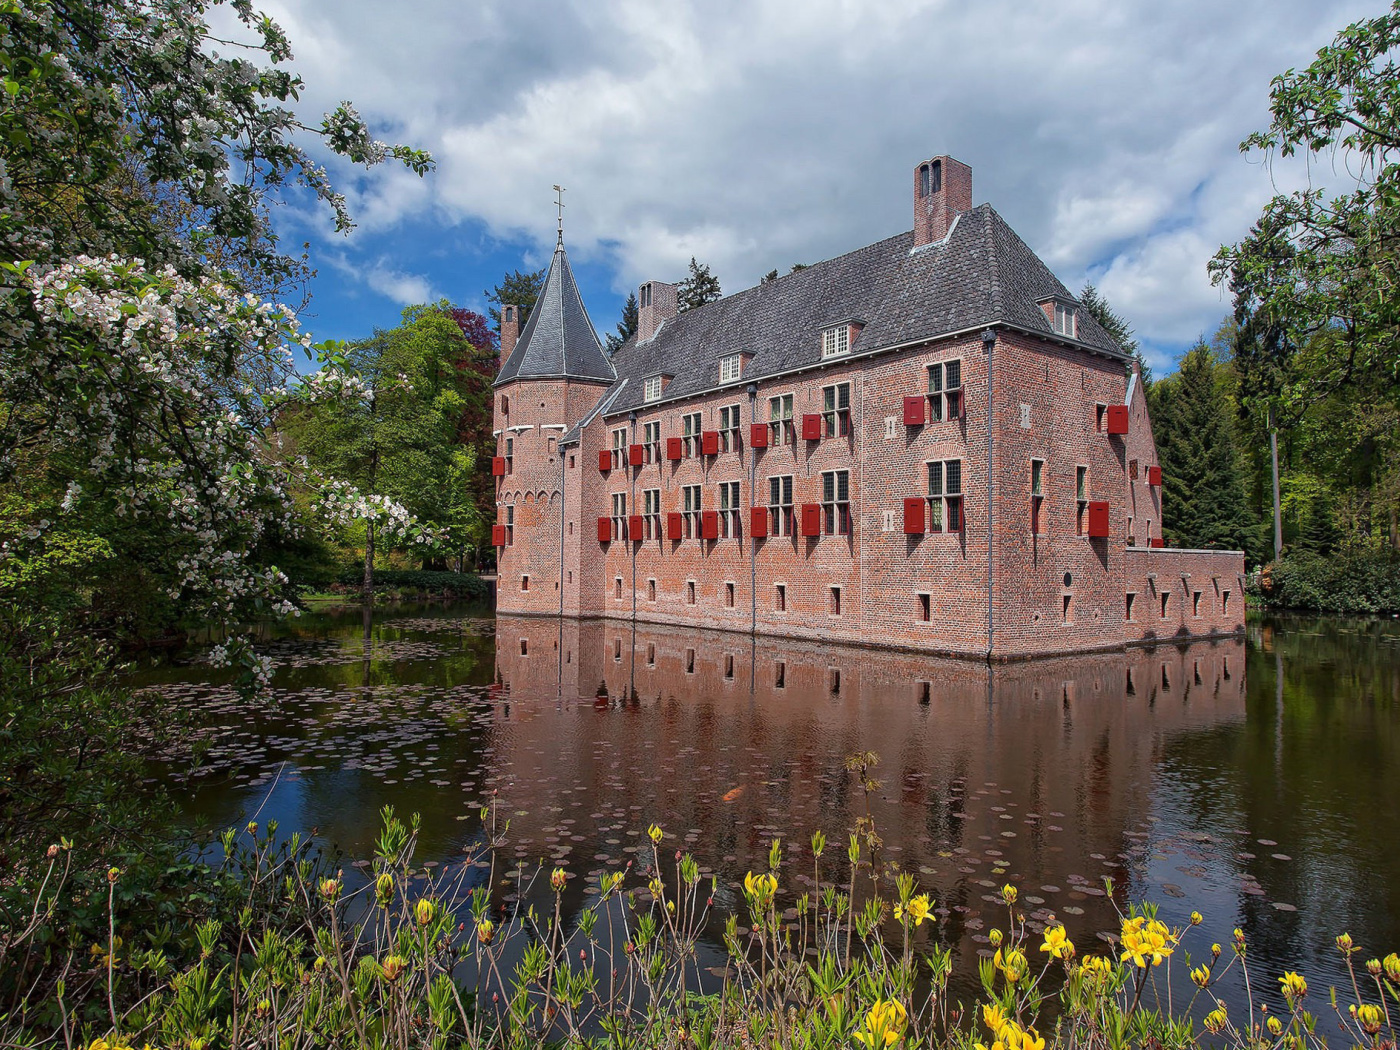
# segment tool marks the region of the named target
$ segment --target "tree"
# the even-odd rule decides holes
[[[1386,14],[1347,26],[1304,71],[1290,70],[1274,79],[1271,89],[1271,125],[1242,142],[1242,151],[1259,150],[1270,156],[1334,154],[1328,161],[1309,170],[1343,170],[1352,189],[1333,196],[1317,186],[1272,198],[1246,240],[1220,249],[1210,265],[1213,280],[1230,284],[1239,312],[1278,333],[1259,343],[1271,356],[1271,374],[1256,388],[1280,417],[1297,418],[1327,394],[1383,375],[1392,386],[1396,375],[1400,304],[1393,290],[1400,281],[1400,162],[1400,69],[1393,55],[1400,44],[1400,0]]]
[[[638,302],[635,293],[630,293],[624,304],[621,318],[616,327],[616,334],[608,334],[607,339],[607,350],[610,355],[616,352],[626,341],[634,336],[638,328],[639,312]]]
[[[717,278],[712,275],[708,266],[697,264],[696,258],[692,256],[689,266],[689,275],[679,283],[677,293],[679,313],[719,300],[722,295],[720,284]]]
[[[1144,387],[1150,386],[1152,379],[1151,371],[1141,351],[1139,342],[1134,336],[1134,331],[1125,319],[1114,311],[1107,300],[1091,282],[1086,282],[1080,294],[1080,301],[1087,311],[1125,353],[1134,357],[1138,361]]]
[[[517,305],[520,309],[520,325],[522,330],[543,288],[547,270],[523,271],[517,270],[505,275],[500,283],[483,294],[490,305],[488,314],[498,333],[500,329],[501,317],[500,307],[504,305]]]
[[[1163,480],[1162,497],[1163,534],[1174,547],[1258,550],[1259,531],[1248,512],[1232,423],[1233,414],[1225,391],[1221,365],[1202,339],[1182,359],[1178,372],[1153,384],[1149,396]]]

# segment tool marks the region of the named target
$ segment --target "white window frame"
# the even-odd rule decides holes
[[[842,382],[823,387],[823,411],[824,431],[826,437],[845,437],[851,433],[851,382]]]
[[[739,451],[740,441],[740,430],[742,418],[741,407],[738,403],[731,406],[720,407],[719,416],[719,426],[721,446],[721,452]]]
[[[701,532],[701,519],[703,495],[702,485],[682,485],[684,530],[686,539],[698,537]]]
[[[654,402],[661,398],[663,390],[663,380],[661,375],[655,375],[646,378],[644,381],[643,398],[644,402]]]
[[[822,355],[824,359],[843,356],[849,352],[849,325],[842,324],[823,330],[822,335]]]
[[[770,533],[774,536],[790,536],[794,534],[793,475],[772,475],[768,478],[769,490],[769,500],[768,504]]]
[[[721,357],[719,365],[719,382],[722,384],[736,381],[742,377],[742,354],[736,353]]]
[[[796,432],[793,422],[794,397],[792,392],[769,397],[769,417],[770,441],[775,445],[796,443]]]
[[[928,531],[932,533],[957,533],[962,531],[964,520],[962,509],[963,493],[961,484],[962,476],[962,459],[926,461],[927,493],[929,516]],[[948,466],[956,464],[956,470],[950,471]]]
[[[736,480],[719,483],[719,512],[720,534],[724,538],[740,536],[741,508],[741,499],[740,482]]]
[[[1057,301],[1053,305],[1053,315],[1052,328],[1056,333],[1072,338],[1077,338],[1077,312],[1074,306]]]
[[[850,473],[847,469],[822,472],[822,503],[825,535],[850,535],[852,528],[850,505]]]

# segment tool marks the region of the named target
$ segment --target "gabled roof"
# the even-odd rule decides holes
[[[739,352],[753,354],[736,386],[821,363],[820,332],[824,327],[861,317],[866,323],[846,354],[832,363],[870,351],[912,343],[999,322],[1120,358],[1123,352],[1084,310],[1080,314],[1077,340],[1056,335],[1038,301],[1050,296],[1076,300],[990,206],[985,204],[959,215],[946,239],[914,249],[912,233],[904,233],[754,287],[668,320],[652,339],[639,344],[633,337],[612,358],[619,377],[635,379],[612,399],[604,414],[611,415],[643,406],[644,378],[660,373],[673,375],[662,401],[692,396],[717,388],[720,357]]]
[[[498,386],[514,380],[568,378],[612,383],[618,375],[602,348],[579,293],[561,240],[555,251],[542,290],[516,345],[503,365],[494,385]]]

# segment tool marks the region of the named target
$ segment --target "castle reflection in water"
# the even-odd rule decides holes
[[[889,859],[914,872],[950,911],[944,934],[972,936],[1005,915],[983,898],[1007,879],[1021,884],[1030,904],[1102,929],[1113,923],[1101,878],[1148,893],[1149,853],[1162,849],[1166,803],[1154,786],[1164,752],[1245,718],[1244,645],[1242,638],[999,665],[732,634],[672,630],[613,621],[499,617],[497,623],[496,785],[514,814],[510,836],[521,855],[580,861],[583,871],[638,854],[639,832],[655,820],[707,865],[730,876],[763,865],[774,835],[791,845],[795,876],[810,870],[809,835],[818,828],[840,844],[867,802],[843,759],[854,752],[877,751],[882,788],[869,801]]]

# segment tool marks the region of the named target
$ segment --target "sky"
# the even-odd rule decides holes
[[[627,293],[646,279],[679,280],[692,256],[711,267],[727,293],[751,286],[765,273],[842,254],[912,227],[912,171],[921,160],[945,153],[973,166],[973,203],[990,202],[1075,294],[1091,280],[1132,326],[1159,374],[1230,312],[1229,297],[1210,283],[1205,266],[1220,245],[1242,239],[1270,196],[1308,184],[1344,190],[1348,175],[1331,157],[1276,163],[1238,149],[1245,135],[1267,126],[1269,80],[1288,68],[1304,66],[1345,24],[1382,13],[1382,4],[1310,0],[1212,0],[1081,2],[861,0],[475,0],[272,0],[261,5],[287,32],[304,85],[297,111],[311,124],[340,100],[352,100],[378,138],[427,148],[437,165],[424,179],[388,163],[367,171],[321,156],[358,223],[348,236],[334,233],[329,210],[292,197],[273,216],[285,244],[309,243],[316,276],[304,322],[317,338],[351,339],[397,323],[404,305],[443,298],[485,312],[484,295],[507,271],[546,266],[556,237],[555,183],[565,187],[564,241],[599,335],[613,331]]]

